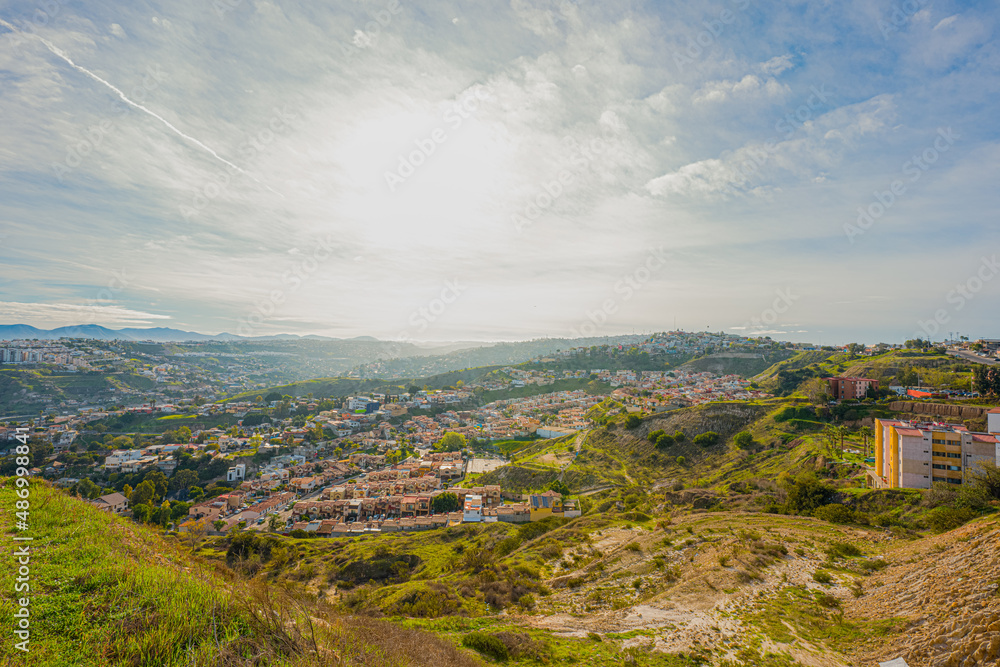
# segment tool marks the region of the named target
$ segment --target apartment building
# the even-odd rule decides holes
[[[1000,464],[1000,445],[996,436],[988,433],[971,432],[961,425],[875,419],[875,469],[868,472],[868,487],[873,488],[929,488],[936,482],[959,485],[968,480],[978,464],[986,461]]]
[[[862,399],[866,397],[869,388],[870,386],[873,390],[878,388],[878,380],[855,377],[830,377],[825,379],[829,382],[830,390],[830,394],[833,398],[838,400],[851,399]]]

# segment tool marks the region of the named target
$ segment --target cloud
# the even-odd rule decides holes
[[[103,325],[125,325],[129,326],[150,325],[155,321],[171,319],[169,316],[133,310],[114,305],[92,305],[57,303],[49,304],[6,302],[0,301],[0,321],[45,326],[62,326],[86,323],[95,323]]]

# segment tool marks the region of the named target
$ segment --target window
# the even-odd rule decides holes
[[[934,476],[933,479],[934,482],[948,482],[947,478]]]
[[[960,459],[961,457],[961,453],[947,453],[947,457],[950,458],[955,458]]]
[[[944,464],[938,464],[936,463],[932,465],[934,469],[944,470],[948,469],[948,466]]]
[[[956,479],[950,478],[946,481],[950,484],[954,484],[958,485],[962,484],[962,480],[960,479]]]
[[[932,443],[935,444],[946,444],[947,442],[945,439],[941,438],[932,438]]]
[[[948,467],[947,465],[947,469],[951,471],[961,471],[961,466],[953,466],[949,465]]]

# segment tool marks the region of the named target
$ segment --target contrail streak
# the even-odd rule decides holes
[[[224,164],[247,176],[273,193],[284,198],[284,196],[274,190],[243,169],[222,157],[214,150],[197,139],[186,134],[160,115],[144,106],[129,99],[119,88],[78,64],[51,43],[38,35],[31,35],[38,38],[41,43],[52,53],[63,60],[73,68],[109,88],[124,102],[158,120],[178,136],[199,147]],[[0,24],[6,27],[15,33],[20,32],[13,25],[0,18]]]

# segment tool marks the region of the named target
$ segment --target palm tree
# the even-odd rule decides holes
[[[868,456],[868,444],[869,438],[874,437],[874,430],[870,427],[866,426],[859,429],[859,434],[862,436],[864,444],[864,451],[866,459]]]

